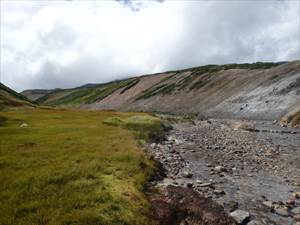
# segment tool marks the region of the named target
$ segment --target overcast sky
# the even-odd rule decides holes
[[[100,83],[131,76],[202,65],[238,62],[271,61],[282,61],[300,59],[300,1],[272,0],[262,1],[258,0],[246,1],[242,0],[228,1],[224,0],[214,1],[153,1],[133,2],[128,0],[119,2],[113,1],[33,1],[26,0],[22,2],[1,0],[1,82],[19,91],[31,88],[62,88],[78,86],[87,83]]]

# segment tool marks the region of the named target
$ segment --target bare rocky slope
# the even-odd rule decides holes
[[[209,65],[182,70],[142,76],[112,82],[105,84],[92,84],[70,89],[57,89],[49,91],[35,90],[28,90],[23,92],[24,95],[44,105],[65,106],[75,106],[93,109],[112,109],[124,111],[154,111],[172,113],[200,113],[201,115],[218,118],[233,118],[262,119],[271,120],[278,119],[299,107],[300,103],[300,61],[291,61],[293,62],[274,63],[233,64],[221,65]]]

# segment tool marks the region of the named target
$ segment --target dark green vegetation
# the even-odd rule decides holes
[[[115,117],[110,117],[104,120],[103,123],[110,125],[123,127],[127,129],[133,130],[137,138],[147,140],[152,142],[154,141],[158,141],[163,139],[165,131],[169,130],[169,126],[165,124],[158,118],[152,116],[146,115],[139,115],[130,117],[125,118]]]
[[[185,89],[188,91],[196,90],[201,88],[208,84],[210,80],[210,75],[215,74],[220,71],[232,69],[245,69],[249,70],[260,69],[268,69],[279,65],[283,63],[266,63],[258,62],[251,64],[248,63],[240,64],[212,65],[209,65],[187,69],[176,71],[170,71],[166,73],[175,73],[163,79],[162,79],[160,83],[143,92],[140,96],[136,98],[136,101],[143,99],[147,99],[156,95],[165,95],[173,93],[177,91],[181,91]],[[171,80],[177,75],[185,72],[191,72],[183,78],[179,80]]]
[[[18,93],[7,87],[1,83],[0,84],[0,110],[2,110],[10,107],[23,106],[34,106],[34,102],[32,101],[31,101],[24,96]]]
[[[105,84],[100,84],[92,86],[85,86],[77,88],[63,90],[59,89],[52,92],[44,96],[37,100],[38,103],[43,104],[54,106],[75,104],[88,104],[99,101],[103,99],[111,94],[115,91],[122,88],[121,94],[125,92],[138,83],[140,81],[137,79],[125,79],[127,80],[116,81]]]
[[[125,92],[133,87],[137,84],[138,84],[140,80],[138,79],[133,79],[132,81],[127,84],[127,87],[126,85],[124,89],[123,87],[123,90],[119,93],[121,94],[125,93]]]
[[[258,69],[269,69],[276,66],[286,63],[287,62],[275,62],[277,63],[271,62],[258,62],[254,63],[250,63],[234,64],[214,65],[215,64],[191,68],[181,70],[173,71],[168,71],[168,73],[175,72],[175,73],[191,71],[193,74],[195,73],[199,74],[210,73],[218,72],[222,70],[237,69],[247,69],[251,70]]]
[[[169,84],[163,84],[155,86],[154,87],[147,90],[140,96],[135,100],[137,100],[150,98],[151,97],[160,94],[164,95],[172,93],[175,89],[176,85],[173,83]]]
[[[162,74],[166,75],[157,83],[140,92],[136,92],[135,101],[146,99],[158,95],[167,95],[182,91],[187,91],[187,92],[200,89],[210,82],[211,76],[217,74],[221,71],[232,69],[244,69],[248,70],[263,69],[268,69],[283,64],[283,62],[276,63],[268,62],[259,62],[255,63],[232,64],[220,65],[209,65],[174,71],[169,71]],[[40,104],[54,106],[62,106],[88,104],[98,102],[111,95],[117,90],[121,96],[129,90],[137,85],[141,80],[145,79],[148,75],[147,75],[136,78],[132,78],[111,82],[104,84],[90,84],[71,89],[56,89],[35,100]],[[153,74],[152,76],[161,74]],[[183,73],[187,72],[187,74]]]
[[[147,181],[153,174],[155,167],[153,162],[147,159],[138,144],[134,131],[150,133],[154,130],[161,130],[160,120],[149,115],[140,113],[92,112],[87,111],[38,109],[0,112],[0,225],[31,225],[35,224],[60,225],[66,224],[71,225],[111,225],[115,224],[130,225],[152,224],[147,217],[149,206],[142,192]],[[21,127],[25,122],[28,126]],[[126,127],[134,130],[123,129]],[[112,126],[107,124],[119,125]]]

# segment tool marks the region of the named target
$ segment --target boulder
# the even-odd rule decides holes
[[[246,211],[238,209],[230,213],[230,215],[237,223],[238,224],[242,224],[249,220],[250,216],[250,214]]]
[[[237,122],[234,127],[234,130],[242,130],[251,131],[255,131],[255,124],[251,122],[243,121],[239,121],[241,122]]]

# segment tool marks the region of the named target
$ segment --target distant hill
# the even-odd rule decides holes
[[[177,113],[199,113],[207,116],[218,117],[241,118],[268,119],[277,119],[284,115],[300,103],[300,61],[291,61],[293,62],[265,63],[260,62],[254,63],[215,65],[209,65],[186,69],[142,76],[112,82],[104,84],[88,84],[80,87],[69,89],[41,90],[36,91],[30,90],[21,93],[29,98],[45,105],[60,106],[74,106],[95,109],[112,109],[128,111],[153,111]]]
[[[26,97],[16,92],[4,85],[5,84],[0,83],[0,110],[1,110],[14,107],[32,107],[36,104],[34,102],[30,100]]]

